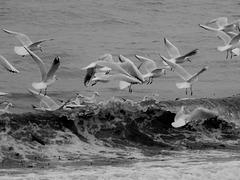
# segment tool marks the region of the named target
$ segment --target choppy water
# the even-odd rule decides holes
[[[239,18],[239,2],[232,0],[211,1],[207,0],[197,1],[177,1],[133,0],[128,2],[119,0],[87,1],[71,0],[67,1],[55,0],[51,1],[43,0],[36,1],[26,0],[21,1],[7,0],[2,0],[0,8],[0,19],[2,28],[24,33],[34,40],[45,38],[52,38],[56,40],[43,43],[43,52],[35,52],[50,67],[53,59],[57,55],[61,57],[61,64],[57,74],[59,80],[49,88],[48,95],[55,99],[59,98],[64,99],[75,96],[76,92],[90,96],[93,91],[98,91],[100,95],[99,101],[105,101],[114,96],[120,99],[109,103],[105,108],[100,107],[72,113],[61,112],[50,114],[35,113],[31,108],[31,104],[39,104],[25,89],[31,87],[31,82],[39,80],[39,73],[35,64],[29,56],[21,57],[14,53],[13,46],[21,44],[17,39],[2,31],[0,35],[1,40],[0,53],[20,70],[22,74],[14,74],[1,70],[1,91],[10,93],[6,96],[1,98],[12,102],[15,107],[12,115],[1,116],[1,159],[3,160],[1,174],[4,179],[17,178],[43,178],[48,179],[57,178],[120,179],[178,179],[239,179],[239,111],[238,96],[233,96],[239,94],[239,56],[229,60],[225,59],[226,53],[217,52],[216,48],[221,42],[211,33],[199,28],[198,24],[220,16],[227,16],[230,22]],[[83,84],[85,72],[80,69],[96,60],[101,55],[107,53],[113,54],[114,58],[121,54],[133,60],[137,64],[134,54],[146,56],[158,60],[158,53],[168,56],[162,40],[166,37],[184,53],[197,47],[200,51],[198,55],[191,58],[192,62],[183,65],[191,74],[207,65],[211,68],[201,76],[198,83],[193,86],[194,92],[193,97],[197,100],[181,101],[171,101],[178,97],[183,98],[191,96],[185,94],[185,90],[178,90],[174,83],[180,80],[173,72],[168,72],[166,77],[155,79],[152,85],[133,85],[133,93],[119,89],[116,82],[86,88]],[[190,125],[179,130],[173,129],[170,125],[177,110],[182,104],[186,104],[188,112],[195,107],[201,106],[217,109],[221,113],[218,119],[211,119],[198,126]],[[121,101],[121,97],[138,102],[146,95],[160,94],[156,97],[160,104],[143,108],[143,104],[126,105],[127,103]],[[164,118],[162,112],[169,113]]]

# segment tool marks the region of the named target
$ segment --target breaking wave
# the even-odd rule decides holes
[[[105,102],[89,105],[87,108],[77,109],[70,111],[41,112],[17,114],[5,114],[1,115],[0,123],[1,151],[0,157],[2,162],[7,161],[18,162],[38,160],[44,161],[58,159],[72,160],[78,158],[102,156],[110,156],[118,154],[127,157],[131,154],[132,150],[136,151],[145,156],[157,155],[160,151],[164,150],[179,151],[189,149],[205,150],[206,149],[224,149],[233,150],[240,149],[238,141],[240,134],[239,122],[240,102],[240,97],[235,96],[226,98],[212,99],[205,98],[199,99],[185,99],[173,101],[158,101],[151,97],[147,98],[139,102],[123,99],[113,98]],[[182,105],[186,105],[186,111],[190,111],[197,107],[204,107],[219,111],[219,116],[214,118],[194,122],[190,122],[185,126],[177,129],[172,127],[171,124],[174,120],[175,114]]]

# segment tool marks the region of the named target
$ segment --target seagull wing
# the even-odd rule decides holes
[[[224,41],[225,45],[230,43],[231,39],[231,37],[229,35],[222,31],[215,28],[214,28],[207,26],[199,24],[199,26],[206,30],[213,32],[218,36]]]
[[[207,22],[206,25],[213,24],[211,23],[216,23],[219,28],[221,28],[227,25],[228,25],[227,18],[228,17],[218,17],[220,18],[213,19]]]
[[[162,56],[161,54],[160,56],[164,62],[165,61],[174,71],[175,72],[176,72],[178,76],[179,76],[186,81],[190,79],[191,77],[192,79],[192,75],[190,74],[181,66],[180,65],[170,61]]]
[[[11,34],[15,35],[15,37],[21,41],[24,46],[28,46],[32,44],[32,42],[29,38],[29,37],[24,34],[12,31],[11,31],[4,29],[3,30],[3,31],[9,34]]]
[[[143,76],[139,70],[133,62],[129,59],[120,54],[119,56],[119,60],[123,63],[120,63],[120,66],[125,70],[132,76],[138,79],[142,82],[146,81],[145,80]]]
[[[60,57],[57,56],[54,60],[51,67],[46,76],[44,80],[44,82],[49,81],[47,80],[52,79],[58,69],[60,65]]]
[[[32,58],[37,64],[37,65],[39,68],[41,74],[42,80],[42,81],[45,80],[47,74],[45,65],[43,61],[34,53],[26,47],[24,45],[24,47],[28,52]]]
[[[171,58],[176,58],[180,56],[180,54],[178,48],[173,45],[170,41],[165,38],[164,37],[164,42],[168,52]]]
[[[137,55],[134,56],[139,60],[140,60],[140,61],[143,65],[145,69],[147,72],[151,72],[156,69],[157,69],[156,62],[155,64],[154,60],[141,56]]]
[[[229,44],[233,44],[232,45],[239,43],[240,37],[240,32],[238,35],[234,36],[231,40]]]
[[[207,119],[218,116],[218,112],[214,111],[201,107],[194,109],[189,118],[189,121],[192,121],[202,119]]]
[[[27,89],[32,95],[41,101],[44,102],[45,105],[52,110],[58,109],[59,107],[59,106],[53,99],[46,95],[40,94],[37,92],[33,90],[29,89]]]
[[[2,66],[3,67],[7,70],[13,73],[19,73],[19,71],[14,67],[1,55],[0,56],[0,63]]]
[[[50,38],[52,39],[45,39],[39,40],[33,43],[29,46],[29,48],[37,46],[41,43],[46,41],[50,41],[55,39]]]

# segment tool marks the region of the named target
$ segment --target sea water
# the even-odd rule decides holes
[[[54,58],[60,55],[61,63],[56,74],[59,78],[48,90],[48,95],[55,100],[60,99],[64,100],[75,97],[77,92],[90,97],[94,91],[98,91],[99,95],[98,102],[83,109],[77,109],[72,112],[59,111],[51,113],[47,112],[35,112],[32,108],[32,104],[38,105],[39,101],[30,95],[25,88],[32,88],[31,83],[40,81],[39,71],[35,63],[30,56],[21,57],[14,53],[13,47],[21,44],[15,37],[2,31],[1,36],[0,53],[22,73],[14,74],[1,69],[1,91],[9,94],[0,98],[11,102],[15,107],[10,111],[14,114],[1,115],[1,179],[136,179],[239,179],[239,96],[239,56],[226,60],[226,52],[219,52],[216,47],[224,44],[214,34],[200,28],[197,24],[203,24],[212,19],[223,16],[228,18],[229,22],[239,19],[239,2],[234,0],[222,1],[187,1],[164,1],[147,0],[119,1],[112,0],[94,1],[80,1],[72,0],[66,1],[26,0],[20,1],[2,0],[0,8],[1,28],[24,33],[33,41],[46,38],[54,38],[54,40],[42,43],[43,52],[36,52],[49,69]],[[169,39],[179,50],[183,54],[198,47],[199,51],[196,56],[191,57],[191,61],[183,64],[184,68],[192,74],[208,64],[209,69],[199,77],[199,81],[193,86],[193,96],[186,95],[184,89],[180,90],[176,88],[175,83],[182,81],[173,71],[167,71],[166,76],[154,80],[152,84],[132,85],[133,93],[129,93],[127,89],[120,90],[117,82],[113,82],[86,87],[82,84],[86,72],[82,68],[95,61],[103,54],[110,53],[117,62],[119,53],[126,56],[138,66],[139,62],[134,56],[135,54],[145,56],[155,60],[158,65],[162,65],[159,54],[169,57],[163,42],[164,37]],[[188,113],[199,106],[217,110],[220,116],[197,123],[191,122],[186,126],[179,129],[174,129],[171,124],[177,111],[184,104]],[[191,98],[185,100],[175,101],[176,98]],[[150,100],[143,100],[144,96],[149,96]]]

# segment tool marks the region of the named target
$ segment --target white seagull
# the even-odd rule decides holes
[[[96,90],[91,97],[84,96],[78,93],[77,92],[77,96],[81,102],[79,103],[80,105],[83,104],[95,104],[97,101],[97,97],[99,97],[99,94]]]
[[[10,72],[15,73],[21,73],[14,67],[13,66],[13,65],[9,63],[9,61],[5,59],[1,54],[0,57],[0,63],[2,67]]]
[[[147,74],[144,74],[143,77],[145,78],[149,78],[148,82],[147,83],[147,84],[151,84],[153,82],[153,78],[158,78],[162,76],[163,74],[167,74],[165,72],[165,67],[157,67],[157,66],[154,60],[141,56],[137,55],[134,56],[141,62],[140,67],[142,64],[147,72]]]
[[[0,65],[5,69],[10,72],[15,73],[20,73],[14,66],[13,68],[13,64],[12,66],[1,54],[0,57]],[[7,94],[8,93],[0,92],[0,96],[3,96]]]
[[[55,111],[60,109],[64,109],[64,107],[69,101],[70,103],[70,99],[65,102],[64,102],[60,105],[57,104],[53,99],[46,95],[40,94],[37,92],[33,90],[29,89],[27,89],[33,96],[40,100],[40,103],[39,108],[38,108],[34,106],[33,106],[35,110],[51,111]]]
[[[10,111],[10,107],[13,107],[12,103],[5,101],[1,104],[6,104],[6,107],[2,109],[0,109],[0,114],[8,113],[12,113]]]
[[[96,68],[97,69],[103,70],[106,74],[107,71],[107,74],[110,70],[116,72],[121,73],[126,75],[131,76],[129,73],[120,66],[123,63],[119,62],[115,62],[112,60],[112,56],[109,54],[106,55],[108,56],[104,56],[101,58],[99,58],[99,60],[89,64],[89,65],[81,69],[87,71],[84,80],[84,85],[87,86],[92,78],[96,72]]]
[[[164,62],[165,61],[174,71],[178,76],[182,78],[185,82],[181,83],[176,83],[177,88],[182,89],[182,88],[186,88],[186,95],[187,93],[187,88],[190,88],[191,94],[192,95],[193,93],[192,88],[193,84],[197,82],[198,78],[198,76],[209,68],[210,67],[206,66],[203,68],[198,72],[193,75],[192,75],[186,71],[183,67],[178,64],[174,63],[175,62],[170,61],[162,56],[160,54],[160,56]]]
[[[46,68],[44,62],[34,53],[31,51],[26,47],[24,47],[28,52],[32,58],[37,64],[37,65],[39,68],[41,76],[41,82],[35,83],[37,82],[33,82],[32,85],[35,89],[40,89],[40,94],[43,89],[45,90],[45,94],[44,92],[45,96],[47,92],[47,88],[51,85],[57,80],[57,76],[55,74],[59,67],[60,63],[60,57],[58,56],[55,58],[49,71],[47,73]]]
[[[107,74],[108,75],[101,73],[97,73],[93,79],[91,80],[95,82],[93,85],[94,85],[98,82],[106,83],[113,80],[120,80],[119,84],[119,88],[122,89],[126,88],[127,87],[129,88],[129,92],[133,92],[132,91],[131,85],[134,84],[141,84],[142,82],[138,79],[134,77],[123,74],[115,74],[111,75]]]
[[[227,54],[226,59],[228,58],[229,52],[231,55],[231,59],[233,54],[235,55],[239,55],[239,48],[238,48],[240,45],[239,41],[240,35],[233,32],[231,33],[227,33],[221,30],[216,29],[211,27],[200,24],[199,25],[200,27],[207,30],[215,33],[218,37],[224,41],[224,46],[219,46],[216,48],[220,51],[227,51]]]
[[[28,55],[28,52],[25,50],[24,45],[25,46],[32,51],[34,51],[38,50],[42,51],[40,44],[45,41],[48,41],[53,40],[52,38],[48,39],[44,39],[36,41],[37,42],[32,42],[27,35],[21,33],[8,30],[4,29],[3,30],[3,31],[9,34],[15,35],[15,37],[19,40],[20,40],[23,45],[23,46],[18,46],[14,47],[14,51],[19,55],[23,56]]]
[[[221,30],[225,32],[230,32],[236,30],[240,31],[239,30],[240,24],[240,19],[232,22],[230,23],[228,23],[227,17],[218,17],[220,18],[213,19],[207,22],[206,25],[212,24],[215,23],[217,24],[219,30]]]
[[[191,62],[189,58],[189,57],[197,54],[198,50],[199,49],[195,49],[184,55],[181,55],[177,47],[172,44],[168,39],[164,38],[164,43],[169,55],[170,55],[171,60],[170,58],[169,60],[175,63],[182,63],[186,61],[190,61]]]
[[[119,60],[121,61],[120,66],[130,74],[130,76],[131,76],[137,79],[143,83],[145,82],[145,80],[143,76],[137,67],[131,60],[120,54],[119,55]]]
[[[195,109],[189,114],[185,114],[184,107],[185,106],[182,106],[175,116],[174,121],[171,125],[176,128],[177,128],[181,127],[185,125],[189,122],[191,121],[195,121],[201,119],[203,120],[211,118],[216,117],[218,116],[218,112],[201,107]]]
[[[233,37],[232,38],[225,33],[223,33],[222,32],[221,37],[223,40],[225,44],[224,46],[219,46],[216,48],[220,51],[227,51],[227,53],[226,60],[228,57],[229,52],[231,55],[231,59],[233,55],[233,52],[236,56],[237,55],[236,50],[237,49],[239,49],[240,45],[240,33],[237,35]]]

